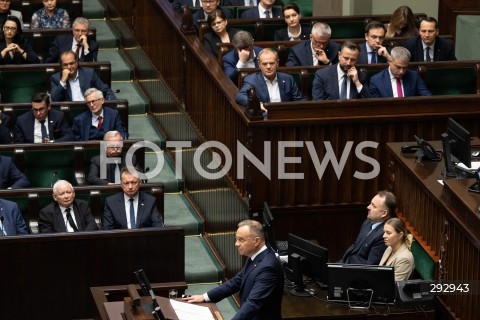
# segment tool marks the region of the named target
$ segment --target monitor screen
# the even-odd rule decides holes
[[[450,149],[452,156],[456,158],[451,160],[463,163],[466,167],[471,168],[471,157],[470,136],[470,132],[468,131],[453,119],[449,117],[448,122],[448,135],[450,143]]]
[[[389,304],[393,304],[395,299],[395,289],[394,266],[361,265],[330,263],[331,264],[327,264],[328,276],[328,290],[327,297],[328,301],[344,302],[352,304],[359,305],[374,303]]]
[[[279,252],[278,251],[274,229],[273,224],[274,218],[268,205],[265,201],[264,203],[263,214],[263,228],[265,233],[266,241],[272,248],[275,252]]]

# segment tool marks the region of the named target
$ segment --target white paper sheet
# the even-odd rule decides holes
[[[174,300],[170,300],[171,304],[179,319],[180,320],[215,320],[209,308],[205,306],[201,306],[196,304],[188,303]]]

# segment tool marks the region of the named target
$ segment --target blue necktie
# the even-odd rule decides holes
[[[344,73],[341,88],[340,95],[340,99],[347,99],[347,75],[345,74]]]
[[[137,228],[136,227],[135,218],[134,203],[134,199],[132,198],[129,199],[130,203],[130,219],[131,229]]]
[[[377,62],[377,53],[374,51],[372,51],[371,54],[372,54],[371,59],[371,64],[376,64]]]

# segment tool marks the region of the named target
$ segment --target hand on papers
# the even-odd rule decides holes
[[[194,295],[184,298],[180,299],[183,301],[185,301],[191,303],[200,303],[205,302],[203,295]]]

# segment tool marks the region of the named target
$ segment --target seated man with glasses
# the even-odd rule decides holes
[[[226,10],[222,10],[219,5],[220,5],[220,0],[203,0],[205,1],[201,1],[201,8],[196,12],[192,15],[193,21],[193,26],[198,36],[199,32],[199,26],[198,21],[201,20],[207,20],[208,16],[216,10],[220,10],[224,11],[224,12],[226,19],[230,19],[233,18],[232,13],[231,11]]]
[[[115,100],[116,97],[110,87],[101,81],[94,69],[79,67],[78,59],[74,51],[67,51],[61,54],[61,61],[62,71],[56,73],[51,76],[51,95],[52,101],[84,101],[83,93],[89,88],[96,88],[102,92],[106,100]]]
[[[46,143],[57,142],[72,141],[73,137],[65,115],[62,111],[51,108],[50,98],[48,94],[44,92],[39,92],[34,95],[31,102],[32,110],[24,113],[17,118],[14,133],[14,143]]]
[[[17,17],[20,21],[22,29],[23,29],[23,18],[21,12],[16,10],[11,10],[10,8],[11,4],[11,0],[0,0],[0,25],[3,25],[5,21],[8,16],[13,16]]]
[[[303,41],[299,44],[291,48],[285,66],[316,66],[329,65],[338,63],[338,54],[340,50],[340,45],[330,39],[331,35],[331,27],[327,24],[318,22],[312,27],[309,41]]]
[[[51,63],[58,62],[61,54],[66,51],[72,51],[78,56],[78,61],[85,62],[93,62],[97,61],[99,46],[94,40],[88,37],[89,24],[89,20],[83,17],[79,17],[74,20],[72,27],[72,34],[66,35],[60,35],[56,37],[50,48],[48,58],[44,61],[47,63]]]
[[[104,138],[105,133],[112,130],[118,131],[125,140],[129,137],[124,127],[117,110],[103,106],[105,100],[101,91],[95,88],[90,88],[85,91],[84,97],[89,110],[82,113],[74,118],[72,131],[75,141],[102,140]]]

